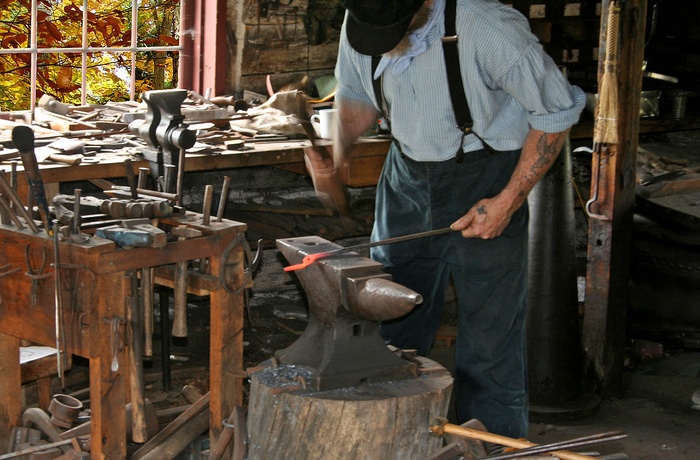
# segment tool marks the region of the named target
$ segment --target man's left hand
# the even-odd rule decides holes
[[[452,224],[451,228],[461,232],[463,237],[468,238],[492,239],[501,235],[510,222],[512,214],[509,211],[509,206],[503,198],[495,197],[480,200],[462,217]]]

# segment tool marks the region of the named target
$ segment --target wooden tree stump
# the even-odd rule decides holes
[[[249,435],[248,460],[284,459],[289,460],[327,459],[390,460],[422,459],[441,448],[443,440],[429,435],[429,426],[432,418],[447,415],[453,380],[446,368],[426,358],[420,357],[419,377],[326,391],[315,391],[304,387],[312,371],[308,368],[290,365],[264,369],[252,375],[248,415],[248,431]]]

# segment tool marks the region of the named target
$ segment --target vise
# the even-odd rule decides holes
[[[320,391],[356,386],[361,384],[410,378],[417,376],[417,365],[397,355],[388,348],[379,334],[378,321],[397,318],[411,311],[422,299],[419,294],[392,281],[390,275],[384,272],[382,264],[354,253],[346,253],[317,261],[296,273],[308,299],[309,311],[308,325],[299,339],[285,349],[276,351],[275,357],[280,364],[305,366],[311,369],[311,386]],[[277,248],[291,264],[299,263],[310,254],[338,249],[338,245],[316,236],[277,240]]]
[[[144,119],[136,119],[129,124],[129,128],[133,133],[146,141],[148,145],[142,152],[145,159],[151,163],[151,172],[154,177],[160,177],[165,175],[165,165],[173,165],[179,168],[179,157],[180,149],[189,149],[196,143],[196,134],[184,124],[184,116],[181,112],[181,106],[187,96],[187,90],[174,89],[172,90],[156,90],[145,92],[142,96],[143,101],[147,104],[148,110]]]

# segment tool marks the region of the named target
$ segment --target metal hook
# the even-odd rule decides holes
[[[592,169],[594,175],[591,179],[591,183],[593,190],[593,196],[586,202],[584,210],[589,217],[595,219],[607,221],[611,219],[606,216],[592,212],[591,207],[598,199],[600,168],[600,152],[594,151],[593,149],[586,147],[579,147],[572,152],[586,152],[592,154],[598,159],[598,163],[597,167]]]

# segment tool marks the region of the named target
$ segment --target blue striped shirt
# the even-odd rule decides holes
[[[495,0],[457,0],[457,28],[461,70],[475,132],[496,150],[513,150],[522,148],[527,132],[532,128],[550,133],[563,131],[576,123],[585,104],[585,96],[580,88],[570,85],[554,61],[545,53],[537,39],[530,31],[527,19],[514,9]],[[389,67],[382,75],[383,89],[389,111],[392,133],[406,155],[417,161],[443,161],[454,157],[462,134],[458,128],[451,104],[441,41],[444,31],[444,21],[440,20],[428,35],[428,50],[416,56],[403,74],[394,75]],[[349,45],[343,25],[335,74],[338,82],[336,97],[350,99],[380,108],[374,96],[371,75],[371,57],[359,54]],[[465,152],[481,149],[483,145],[475,135],[468,135],[462,144]]]

